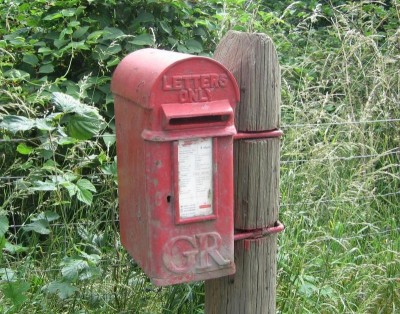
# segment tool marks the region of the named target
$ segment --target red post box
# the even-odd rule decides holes
[[[153,49],[142,49],[130,54],[121,61],[114,73],[111,85],[115,100],[115,110],[118,164],[118,184],[121,240],[123,245],[154,283],[161,286],[224,276],[235,273],[234,256],[233,203],[233,136],[236,132],[234,124],[234,108],[239,99],[239,92],[236,81],[230,72],[216,61],[208,58]]]

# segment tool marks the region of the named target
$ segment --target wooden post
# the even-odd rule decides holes
[[[215,52],[214,58],[230,70],[237,80],[241,93],[241,100],[236,110],[236,127],[239,132],[256,132],[272,130],[279,128],[280,114],[280,70],[276,51],[271,39],[264,34],[252,34],[229,31],[219,44]],[[235,242],[235,261],[237,270],[235,275],[206,281],[205,286],[206,295],[205,310],[206,314],[227,314],[238,313],[243,314],[276,313],[276,268],[277,234],[259,238],[242,240]],[[279,137],[269,139],[245,139],[235,141],[234,149],[235,189],[235,230],[251,230],[273,226],[278,219],[279,199],[279,176],[280,142]]]

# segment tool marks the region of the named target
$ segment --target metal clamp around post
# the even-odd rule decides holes
[[[267,236],[267,235],[274,234],[281,232],[285,229],[285,226],[279,221],[277,221],[273,227],[269,227],[261,228],[250,230],[241,230],[237,232],[239,233],[234,234],[234,241],[237,241],[247,239],[255,239]]]
[[[284,225],[278,220],[273,227],[267,227],[250,230],[237,230],[237,232],[234,236],[234,241],[237,241],[245,239],[255,239],[266,236],[270,234],[273,234],[281,232],[285,229]],[[233,136],[233,140],[250,139],[256,139],[275,138],[283,136],[283,131],[279,129],[275,129],[273,130],[257,132],[240,132]]]
[[[240,132],[234,135],[233,138],[234,140],[249,139],[256,139],[273,138],[280,137],[283,135],[283,131],[279,129],[275,129],[273,130],[257,132]]]

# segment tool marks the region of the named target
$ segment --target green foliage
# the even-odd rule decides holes
[[[62,266],[61,272],[63,277],[66,281],[73,282],[80,280],[80,281],[92,278],[94,276],[99,275],[98,269],[96,266],[100,258],[98,255],[92,254],[91,255],[81,252],[81,256],[74,258],[65,257],[59,266]]]
[[[32,217],[30,217],[31,223],[27,224],[26,224],[21,228],[26,231],[33,231],[39,234],[41,234],[46,235],[50,233],[50,222],[57,220],[57,219],[61,217],[56,213],[50,211],[46,211]]]
[[[72,97],[62,93],[55,92],[53,95],[53,101],[57,107],[64,115],[62,116],[56,113],[57,119],[64,121],[67,125],[67,134],[71,137],[78,140],[86,140],[99,133],[103,128],[103,119],[98,112],[97,108],[84,105]]]
[[[101,313],[203,313],[204,293],[202,283],[159,288],[153,286],[129,257],[119,242],[116,187],[117,176],[112,96],[109,87],[113,69],[126,54],[137,49],[151,47],[210,56],[221,36],[229,29],[266,33],[272,37],[277,47],[282,69],[282,125],[307,124],[306,128],[286,128],[282,148],[282,159],[300,161],[281,164],[281,203],[299,205],[282,207],[281,218],[288,227],[280,238],[278,307],[282,313],[323,312],[395,313],[399,308],[398,264],[400,247],[397,229],[400,223],[397,213],[399,195],[391,193],[399,190],[398,157],[393,153],[400,145],[397,133],[398,123],[345,124],[354,121],[367,121],[399,118],[398,93],[398,21],[400,6],[399,1],[277,1],[69,0],[4,1],[0,5],[0,191],[0,311],[6,313],[96,312]],[[357,160],[347,156],[374,156]]]
[[[26,301],[27,299],[26,293],[29,289],[30,287],[29,283],[21,281],[10,281],[2,285],[1,289],[5,297],[9,299],[13,304],[15,307],[20,305]]]
[[[44,117],[30,118],[14,115],[4,115],[0,127],[12,134],[30,131],[36,135],[26,138],[29,143],[22,142],[17,145],[16,152],[25,157],[23,164],[25,165],[20,173],[24,176],[18,183],[18,191],[23,191],[28,195],[49,192],[61,201],[69,201],[74,197],[87,205],[91,205],[96,188],[88,179],[83,178],[81,172],[86,165],[80,160],[76,160],[77,151],[85,148],[89,139],[100,134],[105,126],[104,119],[99,113],[97,108],[83,104],[69,95],[54,91],[53,98],[54,107]],[[24,226],[25,230],[32,230],[42,234],[50,231],[45,227],[49,220],[37,220],[28,225]],[[97,159],[100,164],[108,158],[102,153],[99,145],[99,154],[87,157],[89,166],[93,160]],[[68,192],[68,198],[60,193],[62,188]],[[16,167],[16,163],[12,167]]]
[[[42,290],[51,294],[55,294],[61,299],[66,299],[72,296],[77,290],[78,289],[70,284],[71,283],[65,282],[59,282],[55,281],[43,286]]]
[[[178,285],[167,288],[165,300],[162,313],[165,314],[170,314],[174,313],[178,314],[191,313],[204,313],[204,291],[203,287],[201,283],[195,283],[190,285],[188,284]]]
[[[3,237],[7,231],[9,227],[9,225],[8,220],[6,216],[2,215],[1,217],[0,215],[0,236]]]

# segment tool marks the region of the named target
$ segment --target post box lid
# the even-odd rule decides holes
[[[220,63],[210,58],[197,56],[162,50],[147,48],[132,52],[121,61],[114,72],[111,84],[111,89],[113,93],[129,100],[145,108],[152,108],[157,105],[168,103],[187,103],[212,101],[228,99],[233,107],[239,100],[239,90],[236,81],[231,73]]]

